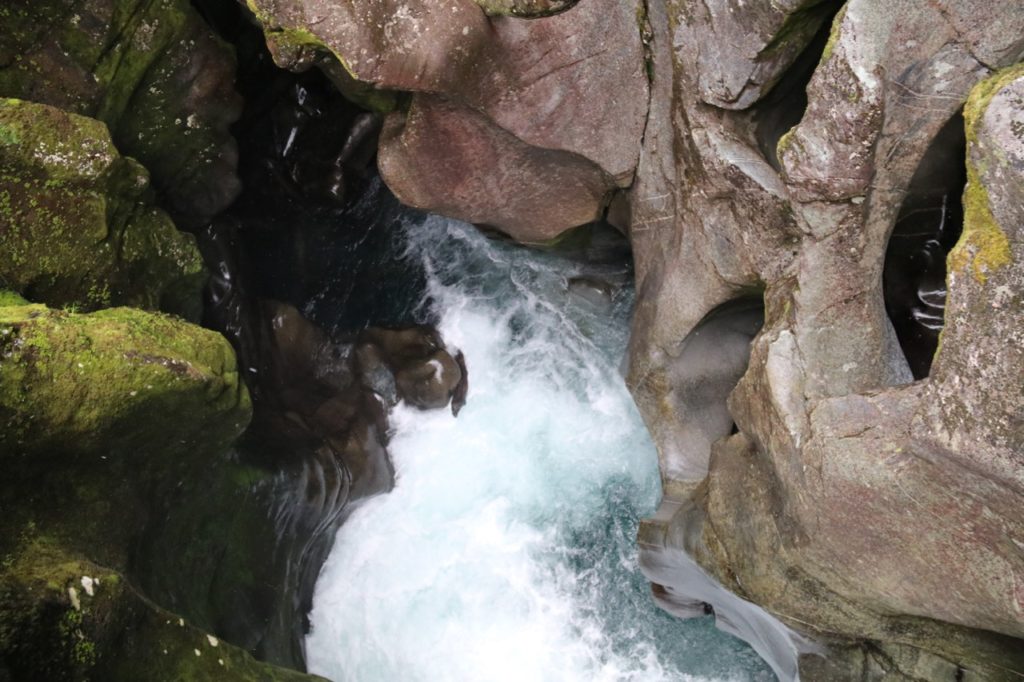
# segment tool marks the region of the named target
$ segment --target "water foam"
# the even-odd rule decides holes
[[[626,289],[615,295],[611,313],[571,294],[565,278],[579,274],[610,276],[621,274],[486,240],[470,227],[434,217],[411,229],[409,250],[423,260],[444,337],[465,353],[470,374],[470,399],[457,419],[445,411],[423,412],[400,406],[391,414],[395,434],[389,446],[398,476],[393,492],[364,502],[344,523],[318,581],[307,644],[309,670],[336,680],[466,680],[567,681],[773,679],[771,674],[747,646],[715,629],[709,619],[679,622],[656,609],[636,565],[635,534],[639,517],[651,513],[659,495],[656,454],[616,368],[625,346],[631,295]]]

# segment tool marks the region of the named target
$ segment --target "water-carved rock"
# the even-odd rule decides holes
[[[1011,118],[1020,116],[1019,67],[982,81],[993,70],[1024,57],[1024,10],[998,11],[983,3],[913,3],[896,17],[879,2],[852,0],[839,12],[807,89],[807,107],[799,123],[778,141],[778,166],[756,146],[756,109],[723,113],[696,101],[702,46],[671,41],[672,31],[694,22],[694,3],[648,3],[653,32],[654,94],[638,179],[630,197],[639,297],[631,344],[629,382],[659,447],[666,480],[662,511],[642,529],[642,562],[658,568],[673,551],[685,549],[724,586],[778,618],[777,634],[795,630],[811,636],[822,650],[795,639],[771,649],[777,673],[811,679],[859,679],[859,675],[1005,679],[1024,669],[1020,594],[1011,577],[1024,569],[1011,539],[1021,535],[1020,391],[1020,357],[1016,224],[1020,173]],[[941,345],[928,378],[915,382],[885,312],[881,272],[890,233],[926,151],[966,100],[968,174],[963,235],[949,256],[949,299]],[[764,287],[765,325],[752,342],[749,366],[727,403],[738,433],[723,436],[698,453],[677,440],[687,414],[671,407],[673,394],[698,395],[673,373],[699,320],[722,302]],[[705,600],[755,644],[761,621],[690,582],[691,599]],[[685,597],[687,586],[680,569],[673,599]],[[672,574],[659,567],[651,576],[665,585]]]
[[[541,18],[489,17],[471,0],[457,0],[442,9],[431,3],[373,2],[351,7],[314,0],[294,0],[272,4],[256,0],[249,5],[262,25],[279,65],[300,70],[318,62],[351,97],[369,103],[365,93],[352,93],[352,80],[385,91],[403,90],[418,93],[411,109],[392,112],[380,146],[385,179],[398,196],[415,206],[495,227],[525,242],[549,240],[569,228],[595,219],[603,210],[612,189],[628,186],[633,176],[648,98],[641,37],[643,12],[639,4],[592,0],[555,16]]]

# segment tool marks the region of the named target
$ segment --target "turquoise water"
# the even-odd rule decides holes
[[[774,680],[773,674],[747,645],[715,629],[710,617],[681,622],[656,609],[637,567],[635,537],[639,519],[652,513],[660,495],[656,453],[617,370],[627,341],[632,291],[620,286],[606,303],[572,294],[567,278],[580,275],[621,282],[629,278],[620,266],[590,266],[486,239],[470,226],[433,217],[410,227],[409,252],[426,266],[430,299],[446,341],[465,352],[470,378],[469,401],[456,420],[448,411],[423,412],[399,406],[392,415],[393,437],[389,447],[398,474],[395,490],[361,504],[341,528],[318,582],[307,645],[309,670],[339,681],[463,681]]]

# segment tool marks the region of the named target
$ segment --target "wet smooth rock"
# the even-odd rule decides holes
[[[272,4],[256,0],[250,4],[282,66],[305,69],[319,55],[344,64],[346,74],[327,68],[337,81],[350,78],[378,89],[421,92],[409,113],[395,112],[381,143],[384,175],[394,193],[417,207],[495,227],[524,242],[550,239],[571,227],[591,221],[602,211],[610,190],[630,185],[636,166],[648,95],[642,39],[643,13],[638,4],[593,0],[546,18],[488,17],[472,0],[458,0],[442,8],[431,3],[379,1],[352,6],[321,0],[291,0]],[[533,196],[530,204],[509,197]],[[400,127],[411,131],[400,138],[394,131]]]

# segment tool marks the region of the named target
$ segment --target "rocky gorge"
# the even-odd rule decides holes
[[[1024,671],[1024,3],[977,0],[747,0],[361,0],[13,0],[0,7],[0,455],[0,680],[308,679],[304,646],[316,580],[339,529],[362,501],[391,491],[397,473],[389,452],[395,407],[458,412],[472,401],[472,365],[438,330],[427,269],[407,265],[397,226],[410,208],[472,223],[494,239],[601,263],[603,243],[628,252],[636,294],[622,372],[657,451],[662,502],[637,530],[638,559],[657,605],[680,617],[713,613],[720,626],[748,641],[782,680],[1020,680]],[[564,272],[566,290],[601,308],[617,281]]]

